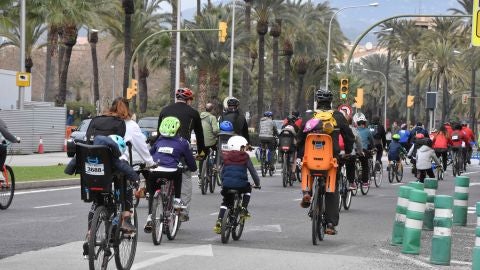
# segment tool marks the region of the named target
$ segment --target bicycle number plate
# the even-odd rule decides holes
[[[458,140],[458,136],[457,135],[453,135],[452,138],[452,140]]]
[[[222,144],[221,147],[222,150],[227,151],[228,149],[228,144]]]
[[[103,164],[85,163],[85,173],[91,175],[105,175],[104,164]]]
[[[314,141],[313,144],[314,144],[314,148],[317,149],[323,149],[324,145],[324,142],[322,141]]]

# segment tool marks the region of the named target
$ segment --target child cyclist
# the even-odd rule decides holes
[[[419,179],[419,182],[423,183],[426,175],[431,178],[436,178],[432,168],[432,162],[431,164],[432,158],[439,167],[443,170],[443,168],[432,147],[432,142],[429,138],[425,144],[424,144],[417,150],[416,157],[417,178]]]
[[[400,136],[399,134],[395,134],[393,135],[392,136],[392,140],[388,147],[388,164],[387,171],[390,171],[391,167],[390,166],[390,162],[392,161],[396,161],[399,165],[399,172],[403,172],[403,166],[400,159],[401,155],[402,154],[406,154],[407,152],[406,151],[400,143],[399,140],[400,140]]]
[[[260,180],[256,171],[251,161],[249,156],[245,151],[248,144],[247,140],[241,136],[233,136],[228,141],[228,151],[223,151],[223,159],[224,165],[221,176],[223,184],[221,193],[223,197],[223,201],[220,208],[217,221],[213,230],[216,234],[221,234],[221,228],[222,220],[227,208],[232,206],[234,202],[234,194],[227,193],[227,190],[232,189],[237,190],[241,193],[243,193],[242,208],[241,216],[246,217],[250,217],[247,209],[250,199],[250,195],[252,188],[248,180],[247,169],[250,173],[255,184],[254,188],[260,188]]]
[[[159,130],[160,135],[150,150],[150,154],[151,154],[158,167],[151,169],[148,177],[149,185],[149,193],[150,193],[148,205],[148,215],[146,224],[143,230],[147,233],[151,233],[152,227],[152,220],[151,216],[153,200],[153,195],[158,187],[155,181],[159,178],[165,178],[173,181],[174,187],[174,208],[179,209],[187,208],[181,200],[182,171],[179,167],[180,162],[185,161],[189,171],[194,172],[198,169],[189,144],[187,140],[177,135],[177,133],[180,127],[180,122],[178,118],[169,116],[163,119],[160,125]]]

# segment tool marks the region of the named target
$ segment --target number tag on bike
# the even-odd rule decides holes
[[[317,149],[323,149],[325,143],[321,141],[315,141],[313,142],[314,144],[314,148]]]
[[[103,164],[85,163],[85,173],[91,175],[105,175],[104,164]]]
[[[223,144],[222,143],[221,148],[223,151],[228,151],[229,149],[228,144]]]
[[[452,138],[452,140],[458,140],[458,135],[453,135]]]

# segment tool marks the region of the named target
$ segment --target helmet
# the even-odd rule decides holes
[[[415,135],[416,140],[417,139],[421,139],[425,138],[424,134],[420,133],[419,133]]]
[[[126,148],[126,143],[122,136],[116,135],[110,135],[107,137],[111,138],[118,146],[121,154],[122,153],[123,154],[125,152]]]
[[[461,125],[463,126],[467,126],[468,125],[467,121],[463,120],[462,119]]]
[[[178,118],[171,116],[164,118],[161,123],[159,129],[160,134],[165,137],[174,137],[177,133],[177,132],[180,127],[180,122]]]
[[[297,119],[300,115],[298,111],[297,111],[292,111],[292,115],[296,117]]]
[[[313,130],[318,129],[318,126],[321,122],[321,120],[316,118],[311,118],[313,119],[308,120],[305,125],[303,132],[306,133],[307,133]]]
[[[230,150],[235,150],[240,151],[242,146],[246,146],[248,143],[248,142],[244,137],[240,136],[232,136],[228,141],[227,143],[229,151]]]
[[[359,114],[361,115],[358,115],[355,122],[358,122],[356,123],[363,121],[363,122],[367,122],[367,120],[364,114]]]
[[[433,134],[431,133],[436,133],[437,132],[437,128],[436,130],[435,128],[431,130],[430,133]]]
[[[405,123],[401,125],[401,129],[406,129],[407,127],[407,123],[406,125]]]
[[[400,135],[398,134],[394,134],[392,137],[393,140],[397,140],[397,142],[400,138]]]
[[[288,115],[287,118],[287,123],[294,123],[298,118],[296,116],[292,115]]]
[[[316,91],[316,96],[317,102],[331,102],[333,98],[333,97],[332,93],[328,90],[324,89],[321,88]]]
[[[189,100],[193,99],[193,93],[190,89],[186,88],[180,88],[175,91],[176,99],[185,100]]]
[[[219,126],[219,127],[221,131],[225,131],[230,132],[234,130],[233,125],[230,121],[222,121]]]
[[[295,128],[291,125],[286,125],[283,129],[282,131],[286,131],[292,133],[290,134],[295,134]]]
[[[227,100],[227,106],[233,106],[238,107],[240,103],[240,102],[237,98],[233,97]]]
[[[313,114],[313,110],[309,110],[311,109],[305,111],[305,113],[306,115],[311,114]]]
[[[273,117],[273,113],[270,111],[266,111],[264,114],[265,117]]]

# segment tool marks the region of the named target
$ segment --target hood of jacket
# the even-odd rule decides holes
[[[209,112],[201,112],[200,114],[200,118],[203,119],[209,117],[210,116],[214,116]]]
[[[231,151],[225,151],[222,153],[224,160],[225,165],[241,165],[246,164],[247,160],[249,159],[249,155],[246,152],[242,151],[233,150]]]
[[[416,151],[421,152],[426,152],[433,151],[432,148],[429,147],[425,145],[423,145]]]

